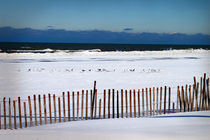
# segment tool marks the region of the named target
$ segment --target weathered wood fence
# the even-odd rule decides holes
[[[0,106],[0,129],[11,129],[24,128],[61,122],[81,120],[103,119],[118,118],[133,118],[148,117],[156,115],[172,113],[183,112],[206,110],[210,110],[209,78],[208,79],[204,73],[204,77],[200,77],[200,83],[194,76],[194,85],[189,85],[177,86],[176,93],[172,94],[174,95],[176,94],[176,98],[171,99],[172,92],[171,87],[166,86],[162,87],[144,88],[136,90],[135,89],[131,90],[118,90],[112,89],[104,90],[103,93],[98,93],[96,86],[96,82],[94,82],[94,88],[90,90],[85,90],[74,92],[75,91],[69,92],[63,92],[61,97],[56,96],[55,94],[33,95],[32,98],[29,95],[27,100],[22,100],[19,96],[17,100],[12,101],[9,97],[7,101],[4,96]]]

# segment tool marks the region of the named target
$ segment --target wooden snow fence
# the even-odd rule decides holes
[[[19,97],[17,100],[10,98],[3,97],[0,103],[0,129],[8,129],[15,130],[13,129],[32,127],[49,124],[82,120],[104,119],[119,118],[131,118],[152,117],[155,115],[183,112],[199,111],[210,110],[209,78],[208,79],[204,73],[204,76],[197,80],[194,76],[192,85],[185,85],[174,87],[166,87],[168,86],[160,87],[144,88],[136,90],[137,89],[104,89],[102,94],[96,87],[96,80],[94,83],[94,88],[90,90],[72,91],[62,92],[62,96],[57,96],[54,94],[48,94],[28,96],[26,100]]]

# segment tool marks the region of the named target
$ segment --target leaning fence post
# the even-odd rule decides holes
[[[117,89],[117,118],[119,118],[119,91]]]
[[[142,88],[142,105],[143,117],[145,116],[144,107],[144,88]]]
[[[168,105],[168,115],[170,113],[170,109],[171,99],[171,88],[169,86],[169,92]]]
[[[110,93],[111,95],[110,91],[111,92],[109,88],[108,90],[108,118],[110,118]]]
[[[16,105],[15,100],[13,100],[13,104],[14,112],[14,129],[17,129],[16,122]],[[1,106],[0,109],[1,111]],[[0,114],[1,116],[1,112]],[[1,122],[0,124],[1,126]],[[1,118],[0,117],[0,119],[1,119]]]
[[[68,90],[67,94],[68,106],[68,121],[70,121],[70,92]]]
[[[104,100],[103,113],[103,117],[105,120],[106,112],[106,90],[104,88]]]
[[[130,89],[129,93],[130,91],[130,117],[132,117],[132,94]]]
[[[41,104],[41,97],[42,96],[38,95],[39,107],[39,111],[40,121],[40,125],[42,125],[42,117]]]
[[[5,102],[6,98],[4,96],[3,101],[4,113],[4,129],[6,130],[7,129],[6,120],[6,100]]]
[[[123,106],[123,89],[121,89],[121,118],[125,117],[122,115],[124,115]]]
[[[19,111],[19,127],[22,128],[22,122],[21,109],[21,101],[20,97],[18,97],[18,101]]]
[[[138,89],[138,117],[140,117],[140,89]]]
[[[81,120],[83,120],[83,110],[84,106],[83,108],[84,104],[84,90],[82,90],[82,96],[81,109]]]
[[[33,126],[32,115],[31,101],[30,96],[28,96],[28,103],[29,107],[30,121],[30,126],[32,127]]]
[[[88,90],[86,90],[86,121],[88,118]]]
[[[49,106],[49,113],[50,119],[50,123],[52,123],[52,119],[51,108],[51,96],[52,95],[48,94]]]
[[[37,127],[37,116],[36,103],[36,95],[35,94],[33,95],[34,101],[34,110],[35,120],[35,124]]]
[[[59,117],[59,122],[61,122],[61,108],[60,97],[58,97],[58,105]]]
[[[26,107],[26,102],[24,102],[24,108],[25,120],[25,128],[27,128],[27,120]]]
[[[134,106],[134,117],[136,117],[136,98],[135,89],[133,90],[133,94]]]
[[[92,104],[91,108],[92,112],[91,110],[92,116],[93,118],[94,107],[95,97],[96,85],[96,81],[94,81],[93,95],[93,98],[91,95],[92,100]]]
[[[54,106],[54,120],[56,124],[57,121],[56,108],[56,99],[55,94],[53,94],[53,98]]]
[[[12,125],[11,116],[11,99],[9,97],[9,128],[12,129]]]
[[[63,121],[65,122],[66,121],[66,117],[65,104],[65,92],[63,92],[62,96],[63,94]]]
[[[128,118],[128,103],[127,94],[127,90],[125,90],[125,96],[126,108],[126,118]]]
[[[164,96],[164,114],[166,114],[166,99],[167,87],[165,85]]]

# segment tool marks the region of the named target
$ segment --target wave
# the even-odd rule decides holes
[[[209,54],[210,52],[210,50],[200,49],[187,49],[177,50],[169,49],[171,50],[153,51],[101,51],[100,49],[82,50],[58,50],[48,49],[45,49],[41,50],[13,50],[13,51],[9,53],[2,52],[1,51],[0,56],[40,56],[38,55],[45,56],[55,56],[70,55],[74,56],[91,55],[95,56],[114,55],[158,55],[183,54],[196,54],[205,53]]]

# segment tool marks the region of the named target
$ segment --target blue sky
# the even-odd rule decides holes
[[[51,28],[55,29],[78,30],[106,30],[115,32],[119,32],[123,31],[128,32],[144,32],[167,33],[172,33],[176,32],[180,33],[193,34],[199,33],[210,34],[210,0],[0,0],[0,27],[7,26],[18,28],[23,28],[27,27],[37,29],[46,29]]]

